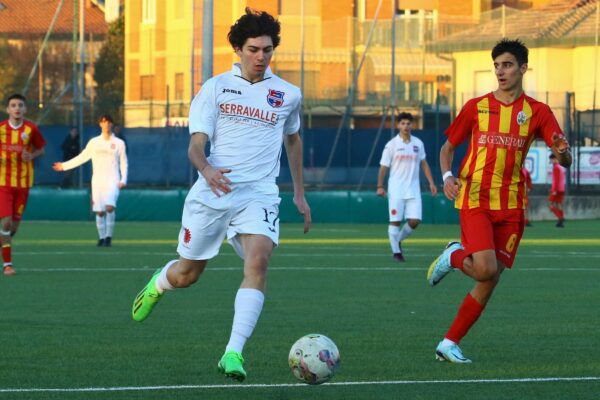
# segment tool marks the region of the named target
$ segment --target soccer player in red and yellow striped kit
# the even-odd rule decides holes
[[[16,233],[26,205],[29,193],[29,188],[33,185],[34,171],[33,160],[44,154],[45,140],[35,124],[23,118],[26,112],[26,98],[20,94],[13,94],[8,98],[6,111],[10,118],[0,122],[0,239],[2,246],[3,272],[6,276],[15,274],[12,264],[11,248],[12,238]]]
[[[442,254],[431,265],[428,271],[429,285],[436,285],[448,273],[456,269],[475,280],[475,286],[462,302],[457,315],[445,336],[436,349],[436,359],[459,363],[470,363],[470,359],[464,357],[458,344],[481,315],[497,284],[504,269],[512,267],[524,228],[525,187],[522,166],[531,143],[537,138],[544,140],[562,165],[569,166],[572,161],[567,142],[549,106],[526,95],[523,90],[523,77],[528,67],[528,49],[521,41],[504,39],[491,50],[498,87],[495,91],[468,101],[445,133],[448,139],[440,151],[440,165],[443,172],[444,194],[453,201],[460,214],[461,242],[450,242]],[[458,177],[454,177],[451,170],[455,147],[468,140],[468,149],[460,167]]]

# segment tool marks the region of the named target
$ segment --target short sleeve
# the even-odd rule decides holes
[[[464,106],[456,118],[445,132],[449,142],[456,147],[465,141],[472,132],[475,124],[474,111],[475,109],[473,100],[469,100]]]
[[[422,160],[426,159],[426,154],[424,144],[421,140],[419,143],[419,160],[422,161]]]
[[[32,133],[33,133],[31,142],[34,147],[38,149],[39,149],[43,148],[46,144],[46,142],[38,127],[36,125],[32,125]]]
[[[392,147],[392,141],[388,142],[384,148],[380,162],[380,166],[384,166],[389,168],[391,166],[392,158],[392,152],[393,154]]]
[[[301,121],[300,116],[300,112],[302,100],[302,96],[298,95],[296,103],[293,108],[289,116],[285,121],[284,126],[283,133],[286,135],[290,135],[295,133],[300,130],[300,125]]]
[[[549,106],[543,103],[539,110],[539,128],[536,136],[544,140],[544,141],[548,147],[553,147],[553,140],[552,138],[554,134],[561,134],[563,133],[554,115]]]
[[[188,118],[189,130],[190,134],[201,132],[207,134],[210,140],[211,140],[215,130],[218,116],[218,110],[216,102],[216,96],[215,91],[216,83],[216,79],[210,79],[205,82],[200,91],[194,98],[191,104]]]

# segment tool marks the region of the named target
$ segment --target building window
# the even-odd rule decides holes
[[[183,100],[184,90],[184,74],[182,73],[176,73],[175,76],[175,100]]]
[[[144,101],[147,100],[152,100],[153,98],[153,89],[152,91],[153,83],[153,76],[151,75],[147,75],[145,76],[141,76],[140,89],[141,93],[140,94],[140,99]]]
[[[156,0],[143,0],[142,7],[143,24],[144,23],[155,23],[156,19]]]

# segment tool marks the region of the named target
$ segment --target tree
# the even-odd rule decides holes
[[[96,109],[101,113],[108,113],[112,115],[115,121],[122,121],[122,107],[124,99],[124,20],[122,15],[118,20],[112,22],[109,26],[107,38],[100,51],[94,69],[94,79],[97,83],[96,92],[97,96]]]

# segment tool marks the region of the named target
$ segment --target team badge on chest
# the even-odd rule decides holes
[[[269,89],[269,92],[267,96],[267,100],[268,104],[275,108],[278,108],[282,106],[284,101],[284,92],[271,89]]]
[[[518,125],[523,125],[527,120],[527,115],[524,111],[520,111],[517,115],[517,121]]]

